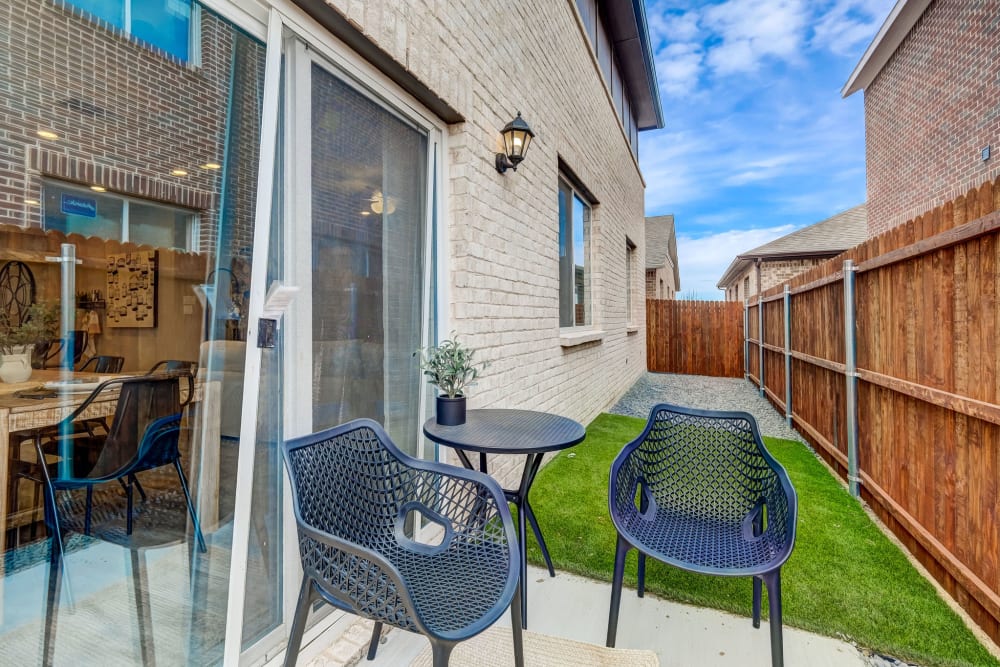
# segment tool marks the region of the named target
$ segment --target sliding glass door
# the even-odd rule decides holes
[[[296,97],[297,144],[296,191],[300,194],[292,231],[292,255],[309,302],[300,313],[297,341],[310,341],[299,350],[310,376],[299,378],[309,400],[298,408],[303,423],[317,430],[365,416],[382,423],[401,448],[418,455],[418,435],[423,413],[423,385],[414,351],[425,342],[428,328],[428,301],[431,159],[431,133],[366,91],[337,68],[300,48],[293,57]]]

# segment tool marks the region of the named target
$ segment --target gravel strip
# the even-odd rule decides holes
[[[742,379],[687,375],[655,373],[647,372],[634,384],[610,411],[615,414],[628,415],[648,419],[652,407],[659,402],[702,409],[749,411],[754,416],[763,435],[804,442],[803,437],[786,424],[785,420],[751,383]]]

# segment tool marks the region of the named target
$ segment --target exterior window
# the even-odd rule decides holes
[[[626,320],[629,325],[634,324],[635,318],[633,303],[633,293],[634,289],[633,280],[635,261],[636,246],[630,239],[626,238],[625,290],[626,294]]]
[[[591,315],[590,234],[591,209],[589,205],[566,181],[561,179],[559,184],[560,302],[560,327],[591,325]]]
[[[104,21],[147,43],[160,49],[185,62],[191,59],[192,0],[165,0],[161,2],[151,2],[144,0],[67,0],[68,4],[75,6],[96,18]]]
[[[749,285],[750,281],[749,276],[744,278],[744,299],[749,298]],[[738,299],[738,292],[737,297]]]
[[[197,216],[191,211],[143,201],[130,199],[108,193],[99,193],[51,181],[44,184],[44,229],[70,234],[136,243],[153,247],[197,251]]]

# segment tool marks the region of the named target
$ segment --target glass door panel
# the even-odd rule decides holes
[[[0,383],[0,651],[4,664],[69,664],[97,657],[109,664],[214,664],[221,661],[226,622],[240,420],[244,396],[256,401],[259,386],[273,400],[274,382],[243,381],[256,179],[263,97],[264,45],[207,8],[199,12],[202,66],[195,72],[57,5],[39,3],[39,16],[7,15],[0,19],[0,32],[16,36],[0,97],[0,109],[27,103],[14,139],[0,151],[0,170],[16,178],[18,195],[0,202],[0,321],[22,320],[22,306],[45,303],[60,312],[57,330],[35,338],[34,366],[23,383]],[[255,554],[265,564],[264,584],[256,584],[267,613],[247,614],[247,626],[260,633],[280,621],[280,560],[274,546],[279,530],[274,449],[281,432],[272,421],[262,425],[261,473],[272,480],[260,483],[261,528]],[[52,47],[65,68],[43,68],[30,46],[46,42],[40,25],[78,36],[72,43]],[[112,381],[73,422],[60,423],[104,381]],[[54,262],[66,245],[78,262]],[[95,51],[120,64],[116,68],[101,67]],[[160,423],[166,435],[152,441],[152,423]],[[45,101],[31,92],[64,91]],[[71,46],[85,55],[65,55]]]
[[[406,450],[415,454],[420,421],[419,398],[422,383],[414,352],[421,344],[427,220],[427,135],[318,64],[313,62],[310,69],[311,146],[312,356],[312,423],[314,431],[364,416],[383,423],[394,440]]]

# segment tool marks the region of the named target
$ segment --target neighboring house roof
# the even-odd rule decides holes
[[[608,0],[601,3],[607,16],[607,29],[616,54],[623,78],[630,93],[638,130],[657,129],[664,127],[664,122],[653,55],[647,25],[644,0]]]
[[[738,255],[729,266],[717,284],[718,288],[723,289],[744,274],[757,259],[765,260],[821,259],[835,256],[867,240],[867,204],[861,204],[817,223],[803,228],[758,247]]]
[[[931,0],[898,0],[841,91],[842,96],[846,97],[867,87],[884,67],[931,2]]]
[[[671,215],[645,217],[646,259],[646,270],[665,268],[668,259],[672,267],[675,289],[680,290],[679,265],[678,261],[674,217],[671,213]]]

